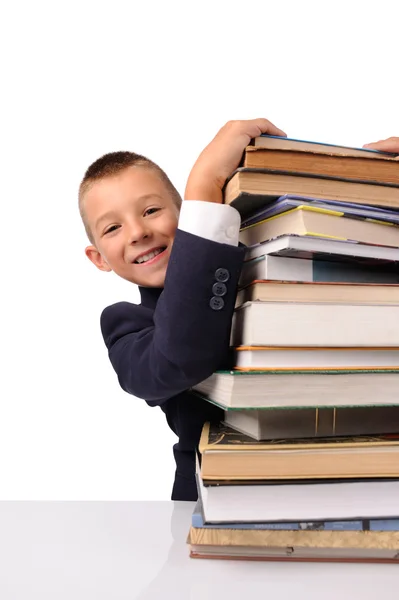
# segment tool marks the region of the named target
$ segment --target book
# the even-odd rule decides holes
[[[249,246],[273,239],[283,235],[310,235],[314,237],[335,238],[335,239],[356,241],[366,244],[374,244],[395,247],[399,247],[399,226],[385,222],[376,223],[365,220],[355,219],[344,216],[342,212],[323,209],[308,205],[303,205],[266,219],[242,229],[239,234],[240,242]]]
[[[399,371],[331,371],[293,371],[248,372],[240,371],[216,372],[192,388],[213,403],[224,409],[229,408],[241,409],[266,408],[310,408],[353,406],[399,406],[398,388],[399,382]]]
[[[311,303],[267,302],[248,302],[235,310],[233,315],[230,346],[269,346],[292,347],[374,347],[395,348],[399,346],[399,307],[392,305],[341,304]]]
[[[258,258],[262,259],[266,255],[272,255],[280,257],[288,257],[296,259],[309,259],[313,261],[312,270],[316,269],[319,261],[337,261],[341,263],[346,260],[351,263],[355,261],[356,265],[360,265],[373,267],[379,264],[382,269],[391,269],[397,274],[399,270],[397,264],[391,264],[399,262],[399,248],[388,247],[383,245],[369,245],[356,242],[324,238],[320,238],[313,236],[283,235],[274,239],[247,247],[245,255],[245,262]],[[290,279],[286,275],[284,279]],[[273,278],[265,276],[264,278]]]
[[[348,202],[399,209],[399,186],[395,184],[378,184],[366,180],[361,182],[340,178],[294,174],[289,171],[285,172],[281,171],[277,172],[270,169],[259,169],[238,167],[226,182],[224,189],[224,202],[235,207],[244,218],[282,196],[286,194],[308,197],[315,197],[326,200],[341,201],[344,197]]]
[[[279,438],[346,436],[399,433],[399,406],[365,407],[358,407],[309,408],[297,409],[277,409],[225,410],[224,423],[256,440],[267,440]]]
[[[306,302],[331,303],[335,304],[346,303],[381,305],[399,305],[399,284],[375,284],[353,283],[323,282],[280,281],[264,280],[254,280],[239,290],[236,299],[236,308],[248,302],[254,301],[267,302],[293,302],[297,303]]]
[[[350,550],[333,548],[324,550],[320,549],[309,549],[288,547],[286,548],[276,548],[272,547],[256,549],[240,548],[205,546],[201,546],[191,545],[189,556],[194,559],[205,559],[249,561],[286,562],[345,563],[382,564],[398,564],[398,556],[395,550],[378,549],[366,550]]]
[[[344,146],[328,143],[311,141],[279,136],[274,136],[267,134],[262,134],[251,141],[251,145],[257,148],[261,148],[281,150],[324,153],[329,155],[351,157],[357,157],[375,159],[395,158],[399,154],[384,152],[367,148],[360,148],[348,146]]]
[[[241,371],[312,370],[350,370],[350,371],[371,369],[373,371],[399,369],[399,348],[376,348],[368,347],[354,348],[341,348],[337,347],[329,348],[309,348],[246,346],[239,346],[232,349],[232,369]]]
[[[322,260],[310,258],[291,258],[283,256],[275,256],[267,254],[244,262],[239,281],[240,289],[256,280],[307,282],[323,282],[379,284],[399,284],[399,266],[395,263],[387,264],[380,260],[352,258],[341,256],[342,261],[331,260],[331,255],[326,256],[327,260]],[[257,245],[258,249],[268,244]],[[359,244],[349,244],[357,247]]]
[[[291,371],[295,370],[306,371],[337,371],[341,370],[346,371],[376,371],[395,370],[399,369],[399,348],[361,348],[317,348],[307,347],[299,348],[264,346],[238,346],[231,349],[232,362],[231,369],[241,371]]]
[[[386,155],[382,156],[374,153],[364,153],[360,156],[356,156],[319,152],[315,149],[306,151],[300,151],[292,149],[269,149],[257,146],[248,146],[244,153],[242,166],[252,168],[266,168],[278,171],[289,171],[293,173],[306,173],[312,175],[323,175],[341,177],[356,180],[368,180],[376,182],[399,184],[399,174],[398,161],[395,157]]]
[[[242,523],[238,522],[220,523],[208,523],[203,520],[202,504],[199,498],[194,507],[191,520],[191,527],[198,529],[222,529],[245,530],[282,530],[293,531],[297,530],[314,531],[399,531],[399,518],[395,519],[385,519],[359,520],[353,521],[349,520],[337,521],[318,521],[296,522],[280,522],[269,523],[265,522],[255,523]]]
[[[229,427],[223,423],[204,423],[198,448],[202,456],[200,476],[209,483],[213,481],[266,481],[311,479],[380,478],[399,478],[399,436],[367,436],[326,438],[278,439],[267,441],[258,441]]]
[[[253,560],[283,560],[365,562],[383,562],[399,564],[399,532],[349,531],[296,531],[215,529],[198,529],[191,527],[187,541],[190,546],[190,558],[207,558]]]
[[[190,526],[190,543],[197,545],[227,546],[234,547],[238,546],[255,548],[266,547],[291,547],[300,546],[316,548],[388,548],[395,549],[399,554],[399,532],[382,531],[329,531],[323,530],[319,531],[305,530],[256,530],[208,528],[195,528]]]
[[[385,209],[342,201],[331,201],[308,197],[300,197],[286,194],[267,206],[257,211],[249,217],[243,220],[241,224],[242,228],[246,227],[276,215],[301,206],[308,206],[318,208],[324,210],[337,212],[344,216],[359,219],[385,222],[395,224],[399,224],[399,212],[395,210]],[[399,172],[399,160],[396,165]]]
[[[330,483],[330,482],[257,485],[205,485],[197,473],[198,490],[203,507],[204,520],[209,523],[220,523],[239,522],[243,523],[262,522],[283,522],[330,521],[376,519],[397,519],[399,490],[399,481],[363,481]]]

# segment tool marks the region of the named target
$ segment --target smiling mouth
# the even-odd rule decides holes
[[[152,261],[166,250],[167,246],[162,246],[146,254],[142,255],[137,259],[135,260],[133,264],[145,264]]]

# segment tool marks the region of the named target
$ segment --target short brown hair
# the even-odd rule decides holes
[[[137,167],[150,169],[156,172],[160,178],[167,187],[178,209],[180,209],[182,200],[180,195],[164,171],[155,163],[146,157],[129,151],[118,151],[116,152],[108,153],[99,158],[88,167],[79,187],[79,209],[86,233],[91,243],[94,244],[93,236],[86,218],[83,201],[83,197],[93,182],[115,175],[129,167]]]

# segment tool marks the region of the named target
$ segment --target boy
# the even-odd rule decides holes
[[[286,136],[284,132],[265,119],[248,120],[228,122],[199,156],[189,176],[183,202],[164,172],[156,165],[142,156],[122,152],[105,155],[89,167],[80,186],[79,203],[82,218],[91,244],[85,250],[87,256],[100,270],[111,271],[140,287],[141,305],[122,302],[106,307],[101,316],[101,329],[111,362],[117,374],[121,387],[127,392],[144,399],[151,406],[161,406],[170,427],[180,439],[173,449],[176,462],[175,480],[171,500],[196,500],[195,455],[204,421],[222,419],[223,411],[191,394],[189,389],[223,366],[228,353],[230,330],[238,280],[244,256],[244,249],[238,246],[240,216],[234,208],[223,204],[222,189],[226,180],[238,165],[244,150],[251,139],[263,133]]]

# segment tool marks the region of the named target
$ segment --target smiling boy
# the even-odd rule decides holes
[[[265,119],[228,122],[203,151],[192,169],[186,186],[184,203],[165,174],[156,164],[142,156],[127,152],[118,152],[105,155],[89,167],[80,186],[79,195],[80,212],[91,244],[85,250],[87,256],[101,271],[113,271],[119,276],[140,286],[141,305],[123,302],[106,307],[101,316],[101,328],[110,359],[121,386],[126,392],[143,399],[151,406],[160,406],[179,441],[173,448],[176,462],[176,471],[172,500],[195,500],[197,496],[195,480],[195,455],[204,421],[222,419],[222,410],[190,393],[190,389],[225,364],[229,347],[230,331],[238,280],[244,256],[244,249],[238,246],[240,216],[234,208],[223,204],[222,190],[226,180],[238,166],[245,148],[251,139],[263,133],[287,135]]]

